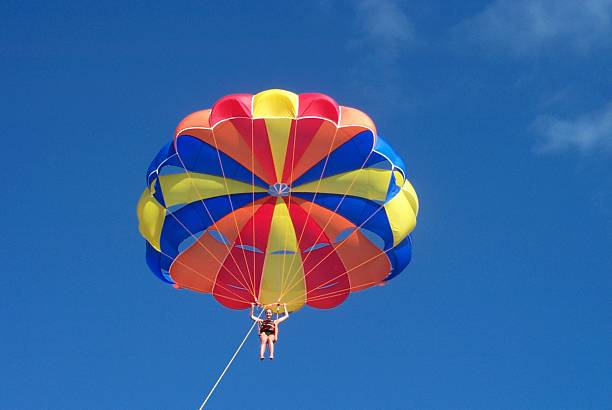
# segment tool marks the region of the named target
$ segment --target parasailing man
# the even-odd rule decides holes
[[[254,315],[254,309],[255,303],[251,303],[250,316],[252,320],[259,323],[260,351],[260,360],[264,360],[265,350],[267,344],[269,351],[269,359],[274,360],[274,344],[278,339],[278,325],[289,317],[286,302],[282,305],[284,309],[284,315],[281,317],[276,319],[272,319],[273,315],[273,311],[267,306],[265,310],[265,319],[260,319]]]

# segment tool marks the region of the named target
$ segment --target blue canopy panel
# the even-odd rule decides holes
[[[149,185],[155,178],[166,173],[185,173],[189,172],[206,174],[228,178],[241,181],[249,184],[254,183],[267,189],[267,185],[263,181],[230,157],[214,148],[208,144],[198,139],[191,136],[182,136],[177,139],[177,152],[172,151],[173,153],[169,160],[158,166],[155,172],[150,175]],[[159,180],[155,179],[154,183],[155,191],[153,195],[160,204],[165,207],[165,201]]]
[[[154,191],[153,196],[162,206],[166,207],[165,198],[164,200],[163,192],[159,179],[160,178],[156,178],[154,184]]]
[[[231,212],[248,204],[267,195],[267,193],[255,193],[253,198],[253,193],[245,193],[243,194],[225,195],[194,202],[183,207],[167,215],[165,218],[160,238],[160,245],[164,255],[162,255],[160,266],[162,270],[169,270],[171,264],[179,253],[179,247],[183,241],[195,234],[207,229],[220,219]]]
[[[180,159],[179,166],[183,167],[190,172],[207,174],[229,178],[250,184],[254,182],[254,184],[267,189],[268,185],[256,175],[229,156],[203,141],[191,136],[184,135],[177,138],[177,151]]]
[[[386,213],[381,205],[373,201],[359,197],[322,193],[297,193],[296,191],[293,195],[315,203],[328,209],[342,216],[357,226],[370,231],[382,238],[385,251],[393,246],[393,235]]]
[[[392,172],[386,196],[385,203],[391,200],[401,189],[397,184],[395,175]]]
[[[363,131],[352,138],[334,150],[328,157],[324,158],[315,165],[294,182],[291,185],[296,186],[330,176],[353,170],[360,169],[366,166],[374,146],[374,136],[371,131]]]
[[[174,283],[171,279],[169,275],[162,272],[161,267],[161,256],[163,255],[150,245],[149,242],[145,241],[146,245],[146,261],[148,266],[153,273],[161,280],[167,283],[172,284]]]
[[[174,147],[173,141],[171,141],[164,145],[156,155],[152,162],[150,163],[148,168],[146,177],[147,181],[146,186],[149,187],[153,179],[157,177],[160,166],[165,165],[181,166],[176,154]]]
[[[366,162],[362,168],[375,168],[379,169],[390,170],[390,171],[394,169],[392,162],[386,157],[375,151],[372,151],[369,157]]]
[[[404,162],[384,139],[383,137],[377,136],[376,144],[374,148],[375,151],[385,156],[389,161],[393,163],[394,167],[401,171],[404,177],[406,177],[406,167]]]
[[[387,253],[392,266],[392,270],[390,274],[385,278],[385,281],[389,281],[401,273],[407,266],[410,262],[412,257],[412,242],[411,235],[408,235],[405,239],[401,241],[398,245]]]

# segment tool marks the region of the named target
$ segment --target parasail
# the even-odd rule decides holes
[[[254,95],[238,94],[223,97],[210,108],[190,114],[179,123],[174,138],[159,151],[147,169],[146,186],[137,205],[139,229],[146,242],[147,265],[159,279],[176,287],[211,294],[222,305],[235,309],[245,309],[253,301],[263,304],[286,303],[293,312],[305,305],[318,308],[332,308],[342,303],[350,293],[384,283],[399,274],[410,262],[412,250],[411,233],[416,224],[419,198],[406,176],[405,164],[378,134],[372,120],[360,110],[338,105],[331,97],[317,93],[294,94],[288,91],[272,89]]]

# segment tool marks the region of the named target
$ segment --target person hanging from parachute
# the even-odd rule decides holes
[[[278,340],[278,325],[289,317],[286,302],[282,305],[284,309],[284,316],[273,320],[273,312],[271,308],[265,306],[265,319],[262,319],[254,315],[254,311],[255,303],[251,303],[250,315],[251,319],[259,324],[260,352],[259,359],[264,361],[266,346],[268,346],[269,352],[269,359],[274,360],[274,345]]]
[[[268,346],[272,359],[274,342],[278,339],[278,323],[305,306],[318,309],[330,309],[341,305],[350,295],[388,283],[406,268],[412,257],[412,232],[416,225],[419,208],[418,196],[408,177],[406,165],[385,139],[380,136],[372,119],[360,110],[340,105],[331,97],[318,93],[296,94],[286,90],[272,89],[255,94],[233,94],[221,98],[212,107],[191,113],[179,123],[173,137],[156,154],[146,171],[143,191],[137,205],[139,231],[145,240],[145,260],[152,272],[163,282],[175,288],[208,294],[225,307],[237,310],[255,309],[253,303],[264,307],[286,302],[284,317],[272,321],[272,311],[262,311],[262,320],[252,323],[251,329],[260,324],[260,349]],[[408,141],[411,135],[397,137]]]

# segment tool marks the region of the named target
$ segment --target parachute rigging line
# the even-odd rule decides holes
[[[182,227],[185,231],[189,233],[194,240],[194,243],[196,243],[210,255],[219,263],[221,262],[205,245],[201,243],[200,239],[196,237],[194,233],[189,230],[172,212],[168,214],[173,217]],[[239,280],[234,274],[230,272],[231,276],[246,289],[248,289],[248,286]],[[202,275],[198,273],[198,277],[199,276],[206,279],[216,285],[216,283]],[[160,253],[169,258],[172,259],[172,257],[164,252],[160,250]],[[179,264],[187,267],[190,271],[198,272],[191,268],[190,268],[184,263]],[[248,302],[248,300],[241,298],[246,302]],[[230,292],[232,293],[237,296],[235,292]]]
[[[253,329],[257,324],[259,322],[254,321],[246,334],[229,361],[215,383],[204,400],[198,410],[203,410],[206,404],[212,395],[214,391],[224,376],[236,357],[251,333]],[[257,317],[260,318],[264,311],[264,309],[262,309]]]
[[[203,198],[204,197],[193,181],[192,173],[187,168],[177,147],[177,157],[181,164],[181,166],[185,171],[189,178],[191,185],[201,198],[200,200],[208,217],[212,221],[212,225],[216,230],[220,232],[217,222],[213,217]],[[240,275],[244,281],[239,280],[233,275],[232,275],[253,297],[253,299],[256,299],[255,290],[248,286],[245,274],[231,252],[230,246],[226,243],[225,244],[226,248],[230,257],[238,268]],[[191,235],[193,237],[197,239],[181,222],[179,222]],[[228,193],[228,198],[231,205],[231,201],[226,184],[225,186]],[[197,240],[200,246],[206,249],[206,247]],[[236,227],[239,234],[239,230],[236,221]],[[171,213],[175,220],[179,220]],[[243,249],[243,256],[246,257]],[[223,171],[223,176],[225,179],[225,175]],[[232,203],[232,210],[234,209]],[[219,261],[216,257],[215,260]]]

